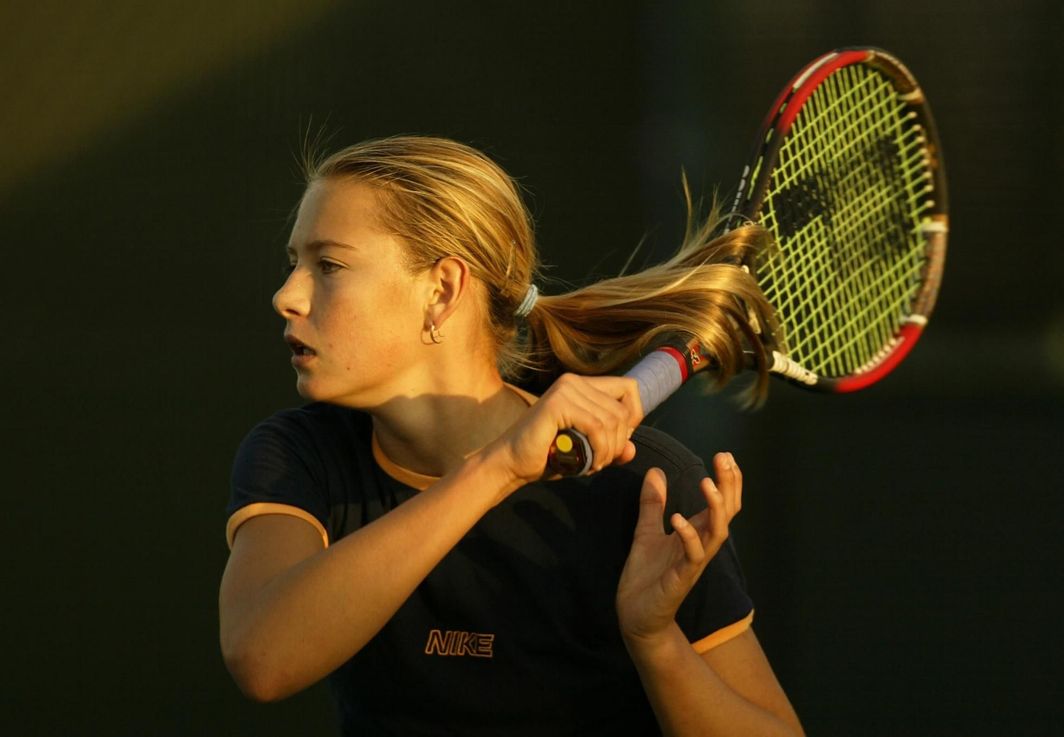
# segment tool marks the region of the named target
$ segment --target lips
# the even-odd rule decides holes
[[[294,336],[285,334],[285,341],[290,347],[294,355],[298,357],[305,356],[312,356],[316,355],[316,351],[308,345]]]

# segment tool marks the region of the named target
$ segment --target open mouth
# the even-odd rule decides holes
[[[309,356],[316,355],[316,352],[310,347],[301,341],[291,336],[286,336],[285,339],[289,345],[295,356]]]

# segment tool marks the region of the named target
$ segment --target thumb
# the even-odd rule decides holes
[[[666,479],[663,471],[657,468],[651,468],[645,476],[641,490],[639,502],[640,506],[635,533],[651,533],[664,534],[663,518],[666,499]]]

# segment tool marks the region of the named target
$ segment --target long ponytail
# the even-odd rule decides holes
[[[681,248],[666,261],[637,273],[606,279],[565,294],[541,297],[528,317],[527,366],[549,378],[565,370],[585,374],[618,373],[636,362],[642,354],[673,335],[697,339],[714,364],[708,375],[714,387],[721,388],[745,366],[744,350],[754,353],[758,377],[748,393],[748,401],[760,402],[767,392],[766,352],[759,334],[763,329],[773,334],[777,328],[773,310],[749,273],[740,265],[771,246],[771,237],[764,228],[751,223],[720,233],[721,221],[716,208],[699,225],[685,180],[684,189],[688,206],[688,220]]]

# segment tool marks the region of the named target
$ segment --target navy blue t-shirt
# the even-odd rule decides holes
[[[487,513],[426,578],[386,625],[360,652],[329,676],[344,735],[657,735],[660,731],[620,635],[614,605],[616,587],[631,544],[643,475],[651,466],[663,469],[669,482],[666,520],[676,510],[689,517],[706,506],[698,486],[705,473],[703,462],[668,435],[642,426],[635,431],[636,459],[623,467],[610,467],[591,477],[528,484]],[[371,418],[366,413],[322,403],[279,412],[254,428],[241,443],[233,466],[229,534],[236,535],[241,521],[261,513],[293,513],[318,527],[327,544],[360,529],[419,492],[401,470],[373,449]],[[698,650],[706,649],[745,629],[753,615],[738,560],[730,539],[709,565],[677,613],[677,623]]]

